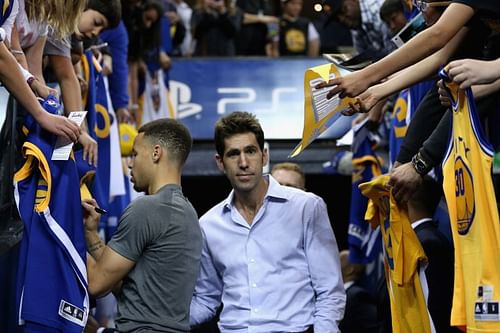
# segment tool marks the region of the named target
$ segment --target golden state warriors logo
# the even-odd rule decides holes
[[[110,128],[111,122],[108,111],[107,110],[104,106],[100,104],[96,104],[95,107],[96,113],[96,117],[95,132],[97,137],[103,139],[108,137],[110,133]]]
[[[475,206],[473,181],[472,175],[467,165],[459,155],[455,161],[455,187],[456,203],[457,225],[458,234],[463,235],[467,234],[473,222],[475,211]]]
[[[393,111],[393,122],[394,134],[396,138],[400,138],[405,137],[407,130],[407,125],[406,120],[408,109],[408,105],[409,91],[405,90],[401,92],[395,104]]]
[[[305,50],[306,44],[306,40],[303,32],[299,30],[295,29],[291,29],[285,33],[285,41],[288,49],[292,52],[304,52]]]

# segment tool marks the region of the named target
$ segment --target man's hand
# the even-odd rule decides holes
[[[46,130],[56,135],[61,136],[73,142],[76,142],[81,133],[80,127],[74,122],[63,116],[54,115],[43,110],[42,112],[35,117],[40,126]]]
[[[438,86],[439,99],[442,106],[449,107],[451,106],[451,102],[443,80],[439,80],[437,84]]]
[[[83,159],[87,161],[90,165],[97,166],[98,158],[98,147],[97,143],[86,131],[82,131],[81,135],[80,135],[78,140],[81,145],[82,145],[83,149]]]
[[[94,199],[86,199],[82,201],[84,222],[85,232],[92,234],[97,234],[97,231],[101,215],[95,211],[95,207],[99,207],[97,203]]]
[[[485,61],[469,59],[463,59],[450,62],[447,72],[451,79],[457,83],[459,83],[461,89],[465,89],[473,85],[492,83],[493,82],[500,77],[500,71],[498,61]]]
[[[103,75],[107,76],[111,74],[112,74],[112,58],[110,55],[106,54],[103,55],[103,60],[102,71]]]
[[[160,51],[159,55],[159,59],[160,67],[165,70],[166,70],[170,69],[172,65],[172,61],[168,54],[163,51]]]
[[[391,177],[389,181],[388,185],[392,187],[392,193],[396,201],[400,203],[404,203],[408,201],[412,196],[415,191],[421,184],[423,179],[421,175],[417,173],[412,163],[410,162],[403,164],[399,165],[392,170],[390,174]]]
[[[327,82],[323,82],[319,84],[314,88],[319,89],[326,87],[335,87],[326,95],[327,99],[331,99],[338,94],[340,98],[349,97],[355,97],[366,91],[370,87],[370,83],[364,75],[362,70],[354,72],[344,76],[335,78]]]
[[[121,107],[123,108],[118,108],[115,112],[117,117],[118,123],[127,123],[131,121],[131,115],[127,108]]]

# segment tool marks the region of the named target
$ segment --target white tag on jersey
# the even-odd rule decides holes
[[[500,313],[499,309],[500,305],[500,302],[496,301],[487,301],[483,302],[476,302],[474,312],[475,313],[474,317],[476,321],[500,321]]]
[[[85,326],[86,322],[85,314],[84,310],[83,310],[78,307],[63,300],[61,300],[58,314],[62,317],[70,321],[83,327]]]

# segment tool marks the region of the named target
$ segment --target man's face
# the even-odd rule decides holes
[[[272,172],[272,176],[282,185],[286,186],[293,187],[300,189],[305,190],[305,185],[300,174],[295,171],[291,170],[283,169],[277,169]]]
[[[130,170],[131,180],[134,185],[134,189],[138,192],[147,192],[149,185],[149,178],[152,166],[153,166],[152,150],[152,146],[148,144],[148,140],[144,138],[144,133],[139,133],[135,139],[133,147],[132,157],[129,161],[129,165],[128,166]]]
[[[83,12],[79,20],[77,36],[80,40],[84,38],[92,38],[98,36],[100,32],[108,26],[108,22],[105,16],[99,12],[91,9],[88,9]]]
[[[358,29],[361,25],[361,14],[359,2],[361,0],[344,0],[339,14],[337,16],[340,23],[351,29]]]
[[[284,4],[283,8],[283,12],[291,17],[295,17],[293,18],[299,17],[300,14],[302,10],[303,4],[303,0],[289,0],[288,2]]]
[[[384,21],[391,31],[392,34],[395,35],[406,25],[407,21],[406,17],[405,17],[403,12],[399,11],[392,13],[386,17],[384,17]]]
[[[154,8],[150,8],[150,9],[145,10],[142,15],[144,28],[149,29],[159,18],[158,13]]]
[[[243,134],[237,134],[224,140],[225,149],[223,156],[216,155],[217,164],[220,170],[224,171],[232,186],[236,192],[250,192],[256,189],[259,183],[262,179],[262,169],[264,164],[267,163],[267,152],[260,149],[254,133],[245,133]]]

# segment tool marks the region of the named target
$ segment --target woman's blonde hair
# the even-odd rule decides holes
[[[57,36],[62,37],[72,33],[76,30],[80,16],[85,9],[86,8],[87,0],[25,0],[25,6],[28,19],[33,22],[45,23],[51,26]]]

